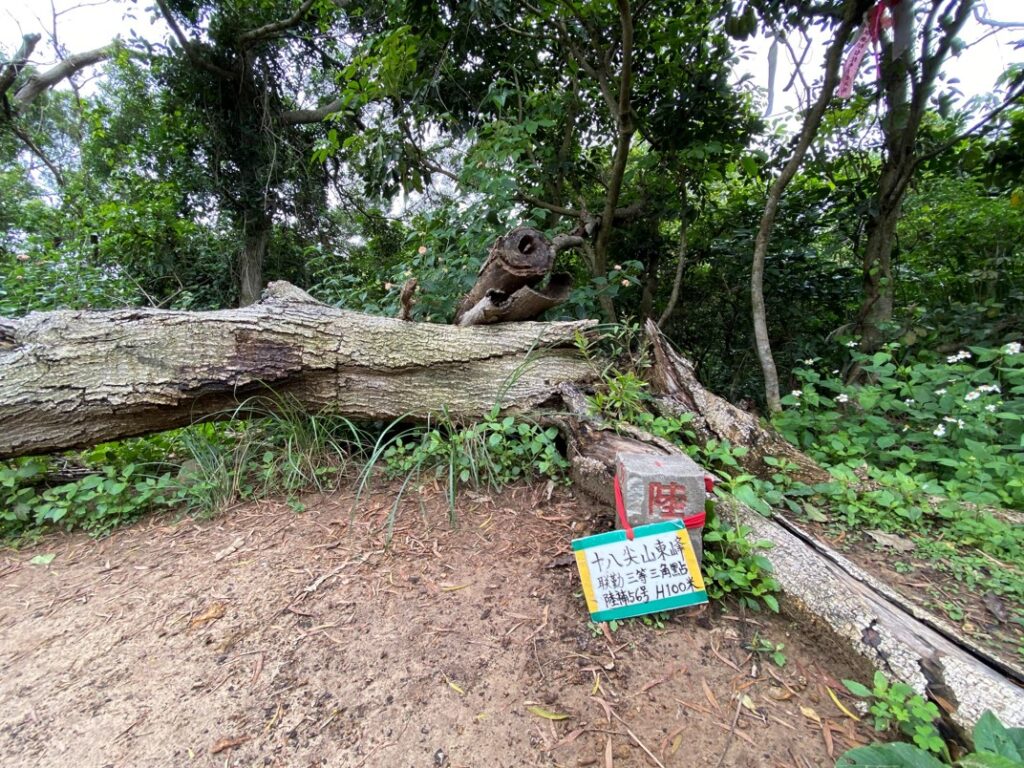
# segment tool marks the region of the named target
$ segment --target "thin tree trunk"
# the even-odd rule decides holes
[[[892,321],[894,304],[894,287],[892,269],[892,256],[897,226],[901,213],[903,193],[897,195],[881,194],[880,199],[886,203],[868,222],[866,243],[862,263],[863,299],[858,315],[857,327],[862,351],[870,353],[878,350],[884,341],[883,327]],[[883,179],[882,188],[889,186]]]
[[[651,249],[645,268],[640,305],[640,317],[644,318],[653,317],[655,300],[659,283],[659,275],[661,256],[659,249]]]
[[[609,244],[614,228],[614,217],[620,196],[635,127],[632,111],[631,95],[633,39],[633,26],[629,0],[617,0],[622,32],[622,60],[617,107],[617,114],[613,115],[617,126],[617,136],[614,157],[600,225],[594,247],[593,275],[598,278],[608,276],[608,253]],[[600,303],[606,322],[616,322],[616,314],[613,302],[605,292],[600,297]]]
[[[657,323],[659,329],[664,329],[665,325],[675,310],[681,291],[683,277],[688,259],[688,226],[684,218],[681,222],[681,229],[678,249],[676,270],[669,299]]]
[[[843,49],[851,33],[870,3],[862,0],[847,3],[845,14],[826,53],[824,78],[818,97],[805,118],[798,141],[791,156],[770,188],[755,240],[751,277],[751,301],[756,347],[763,374],[767,407],[770,413],[781,412],[781,400],[777,373],[769,338],[763,289],[764,269],[772,229],[782,195],[799,168],[810,145],[817,134],[825,110],[838,82]]]
[[[243,244],[238,256],[237,266],[239,291],[239,306],[244,307],[253,304],[259,299],[263,286],[263,270],[272,229],[272,223],[265,215],[257,214],[251,218],[247,218],[243,225]]]

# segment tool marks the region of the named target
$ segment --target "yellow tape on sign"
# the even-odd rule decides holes
[[[580,573],[582,586],[589,612],[594,614],[598,609],[598,604],[593,591],[593,586],[586,560],[586,552],[578,549],[575,553],[576,562]]]
[[[682,528],[676,533],[679,539],[686,564],[695,589],[701,591],[705,590],[705,586],[702,577],[700,567],[697,561],[693,547],[686,529]]]

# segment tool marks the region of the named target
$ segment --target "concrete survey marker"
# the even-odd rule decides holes
[[[666,520],[683,520],[704,514],[706,471],[686,455],[663,455],[619,453],[617,457],[617,469],[616,478],[621,489],[624,509],[629,524],[635,526]]]
[[[572,544],[587,604],[593,621],[610,621],[670,610],[707,602],[707,595],[695,552],[685,525],[677,520],[632,528],[632,539],[625,530],[616,530],[576,540]]]
[[[702,531],[705,521],[705,500],[708,487],[706,471],[686,455],[662,455],[619,453],[616,458],[616,502],[619,507],[616,526],[623,529],[671,520],[682,521],[690,533],[698,562],[702,561]]]

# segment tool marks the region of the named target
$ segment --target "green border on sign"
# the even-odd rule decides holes
[[[597,622],[617,620],[670,610],[708,602],[707,591],[702,590],[650,602],[638,603],[633,605],[601,611],[591,614],[591,620]]]
[[[580,539],[573,540],[571,546],[573,551],[614,543],[627,540],[626,530],[614,530]],[[680,520],[673,520],[645,525],[634,528],[634,539],[676,531],[684,527],[684,523]]]

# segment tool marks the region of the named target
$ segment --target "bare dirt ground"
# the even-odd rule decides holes
[[[610,526],[607,514],[559,489],[550,500],[543,487],[521,487],[490,497],[466,493],[458,501],[458,528],[449,526],[443,495],[432,489],[410,498],[388,548],[381,527],[392,500],[391,489],[381,488],[351,515],[352,494],[306,498],[307,511],[297,514],[282,503],[244,504],[210,521],[159,519],[126,528],[103,540],[53,534],[29,550],[0,553],[0,763],[7,768],[65,766],[376,766],[422,768],[457,766],[832,766],[835,755],[873,735],[834,705],[827,688],[843,696],[839,678],[868,676],[825,639],[791,620],[764,614],[745,616],[727,604],[676,615],[660,629],[634,620],[612,631],[589,624],[574,566],[562,566],[571,539]],[[750,649],[757,638],[785,644],[787,663],[781,669]],[[33,556],[56,554],[50,565],[31,565]]]

